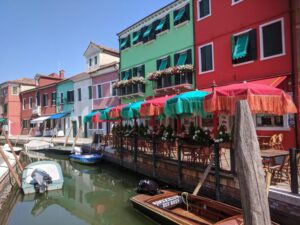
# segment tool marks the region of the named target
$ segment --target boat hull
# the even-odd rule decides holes
[[[36,191],[33,179],[31,177],[32,172],[36,169],[40,169],[46,172],[50,175],[52,179],[52,183],[48,185],[46,190],[48,191],[62,189],[64,181],[62,171],[60,166],[58,163],[51,161],[37,161],[39,162],[32,163],[26,166],[22,174],[22,189],[25,195],[26,194],[30,194],[38,192]]]
[[[103,158],[103,154],[73,154],[69,156],[69,159],[74,162],[78,162],[76,163],[91,165],[99,163],[102,159]]]

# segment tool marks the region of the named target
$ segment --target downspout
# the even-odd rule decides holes
[[[193,79],[194,81],[194,89],[198,89],[196,87],[196,79],[197,75],[196,77],[197,72],[196,65],[196,47],[195,43],[196,39],[195,34],[196,36],[195,32],[196,24],[195,20],[196,21],[194,17],[195,1],[192,1],[192,11],[191,16],[192,14],[193,28],[193,44],[194,66],[195,66]]]
[[[290,38],[291,43],[291,47],[292,67],[292,89],[294,94],[293,95],[294,101],[298,110],[298,111],[295,115],[295,131],[296,147],[299,148],[299,84],[298,80],[299,78],[297,60],[298,58],[297,51],[294,50],[297,49],[297,39],[296,22],[295,24],[296,18],[296,3],[293,4],[293,0],[289,1],[290,20],[291,40]]]

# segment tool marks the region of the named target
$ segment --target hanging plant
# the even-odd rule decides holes
[[[146,81],[145,81],[144,77],[134,77],[128,80],[121,80],[114,83],[113,82],[112,88],[117,88],[129,86],[136,84],[145,84]]]
[[[157,79],[174,75],[189,73],[194,71],[194,66],[190,64],[186,64],[186,65],[170,67],[164,70],[161,70],[153,72],[148,74],[147,79],[150,80],[157,80]]]

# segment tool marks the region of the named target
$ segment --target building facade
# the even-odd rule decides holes
[[[0,85],[0,101],[1,127],[5,128],[9,135],[19,135],[22,129],[21,114],[21,100],[19,94],[21,92],[35,87],[35,82],[33,79],[25,78],[5,82]]]
[[[293,95],[292,79],[293,81],[292,66],[290,16],[289,1],[277,1],[267,0],[263,1],[255,0],[250,1],[242,0],[223,1],[205,0],[194,0],[195,59],[196,75],[196,88],[201,89],[210,88],[214,82],[219,86],[236,83],[240,83],[245,81],[266,84],[274,87],[278,87]],[[282,117],[267,115],[255,115],[254,120],[258,134],[269,135],[280,132],[284,134],[285,147],[295,146],[295,132],[294,134],[295,119],[293,115],[286,115]]]
[[[120,64],[119,82],[115,85],[118,90],[118,95],[121,97],[122,103],[126,103],[138,101],[150,96],[160,96],[172,93],[177,93],[186,90],[190,90],[194,88],[194,77],[192,72],[178,74],[178,69],[188,65],[193,66],[194,62],[193,17],[193,2],[188,0],[179,0],[173,2],[136,23],[132,25],[118,34],[120,46],[120,55],[121,59]],[[161,71],[161,76],[154,76],[149,80],[147,76],[151,73],[156,73],[154,72]],[[191,67],[189,71],[193,71]]]

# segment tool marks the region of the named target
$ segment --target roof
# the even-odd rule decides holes
[[[118,33],[117,32],[117,36],[121,36],[124,33],[130,29],[135,29],[135,27],[136,27],[144,23],[145,23],[150,20],[154,18],[152,17],[157,17],[161,15],[161,11],[166,10],[173,7],[173,5],[175,6],[179,5],[183,3],[185,4],[187,2],[184,0],[175,0],[173,1],[167,5],[161,8],[147,16],[141,19],[135,23],[128,27]]]
[[[35,86],[35,80],[30,78],[18,78],[20,79],[10,80],[12,81],[7,81],[1,84],[19,84],[24,85]]]
[[[75,81],[76,80],[81,80],[88,79],[90,76],[91,75],[85,72],[82,72],[69,78],[70,79]]]
[[[85,56],[85,54],[88,49],[90,45],[92,45],[96,47],[104,52],[108,53],[115,56],[119,57],[119,51],[114,49],[110,48],[100,45],[97,44],[91,41],[84,53]]]
[[[106,69],[110,67],[116,66],[120,63],[116,61],[106,64],[102,65],[99,69],[89,72],[89,74],[92,74],[99,71]],[[116,69],[118,69],[117,67]]]

